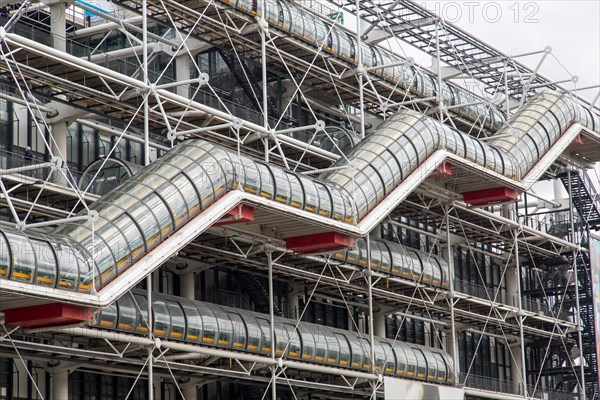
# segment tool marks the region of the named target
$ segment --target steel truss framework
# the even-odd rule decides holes
[[[93,213],[76,215],[99,197],[78,186],[74,174],[66,167],[65,129],[72,121],[116,138],[112,153],[121,139],[144,144],[144,164],[150,165],[152,149],[164,151],[186,138],[199,137],[305,174],[321,173],[346,154],[324,127],[333,123],[352,131],[349,135],[357,141],[403,106],[411,108],[483,140],[495,131],[442,106],[442,92],[423,98],[362,68],[360,51],[354,65],[292,35],[270,27],[266,21],[216,1],[183,2],[160,0],[113,2],[116,13],[75,4],[102,20],[86,28],[65,17],[65,4],[43,5],[27,1],[0,26],[2,100],[24,106],[39,132],[48,132],[46,144],[49,162],[0,170],[0,186],[9,220],[26,230],[45,232],[49,225],[95,219]],[[357,306],[367,314],[362,322],[351,312],[349,325],[373,342],[378,316],[393,316],[401,321],[418,318],[430,324],[438,337],[432,346],[444,349],[453,356],[455,371],[467,396],[495,398],[568,398],[593,396],[595,383],[588,364],[576,362],[573,348],[586,349],[580,316],[579,274],[589,274],[589,258],[586,247],[593,207],[577,218],[571,182],[567,186],[570,203],[566,233],[560,234],[522,218],[523,206],[518,202],[475,208],[463,202],[459,192],[487,187],[484,168],[453,160],[453,174],[423,181],[366,236],[367,247],[388,227],[396,227],[388,241],[402,241],[397,232],[410,231],[431,242],[427,258],[440,255],[448,261],[450,278],[447,289],[393,274],[372,267],[370,251],[365,266],[338,260],[332,253],[301,255],[286,249],[285,237],[324,231],[322,220],[302,215],[291,220],[284,207],[274,211],[257,202],[254,222],[208,227],[228,209],[214,211],[203,225],[178,244],[168,244],[154,267],[146,269],[149,299],[158,274],[149,272],[157,266],[176,275],[196,274],[216,266],[267,276],[270,322],[276,314],[274,280],[304,286],[308,298],[296,316],[303,317],[312,299],[323,298],[346,307]],[[255,384],[274,398],[374,398],[383,396],[383,377],[375,368],[375,346],[369,349],[372,371],[357,371],[289,360],[275,355],[256,355],[158,338],[150,331],[145,337],[81,326],[28,329],[3,325],[0,341],[0,355],[13,358],[28,374],[40,398],[46,397],[27,368],[27,360],[43,365],[54,374],[75,370],[119,374],[148,381],[147,397],[153,399],[156,380],[167,381],[182,398],[196,397],[199,388],[217,380]],[[355,43],[406,42],[437,58],[439,69],[433,72],[441,88],[443,66],[456,68],[457,86],[475,80],[486,89],[480,103],[509,112],[543,87],[561,88],[537,72],[550,52],[540,51],[540,63],[533,70],[410,2],[330,2],[318,10],[324,15],[344,11],[359,15]],[[460,372],[458,336],[462,332],[479,333],[478,349],[484,336],[495,338],[507,346],[513,373],[511,387],[485,386],[470,375],[475,358]],[[584,143],[573,151],[566,140],[540,165],[527,189],[537,180],[555,178],[568,169],[589,167],[598,157],[599,135],[579,126],[569,134],[584,137]],[[216,49],[229,57],[231,66],[242,65],[240,80],[246,95],[253,98],[253,113],[241,112],[240,106],[224,98],[216,81],[198,64],[198,54]],[[486,267],[479,265],[475,254],[483,254],[499,266],[500,281],[495,288],[456,288],[453,251],[464,249],[480,274]],[[537,303],[521,286],[521,275],[530,270],[541,283],[543,263],[557,259],[570,265],[574,279],[549,294],[542,283]],[[42,295],[27,296],[17,292],[32,285],[4,285],[2,305],[5,309],[50,302]],[[567,384],[560,393],[547,386],[543,372],[552,357],[557,357]],[[270,81],[284,76],[292,95],[279,106],[272,103]],[[102,54],[100,44],[118,34],[125,38],[120,49]],[[293,106],[306,110],[306,124],[284,117]],[[48,25],[33,18],[33,12],[57,16]],[[36,32],[50,32],[50,43],[36,40]],[[265,15],[264,3],[255,3],[254,14]],[[533,356],[532,347],[543,349],[541,362]],[[432,229],[407,224],[403,218],[426,224]],[[74,294],[68,300],[82,304],[84,295]],[[328,149],[318,144],[319,136],[333,144]],[[497,93],[507,94],[498,105]],[[304,132],[305,141],[292,134]],[[589,200],[598,207],[595,193]],[[153,315],[151,300],[146,315]],[[399,341],[399,330],[390,338]],[[42,171],[31,179],[30,171]]]

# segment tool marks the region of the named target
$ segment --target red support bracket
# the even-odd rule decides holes
[[[516,200],[520,194],[517,190],[506,187],[497,187],[493,188],[471,191],[462,193],[464,201],[470,205],[477,206]]]
[[[584,145],[584,138],[582,134],[578,134],[573,140],[570,144],[569,147],[576,147],[574,146]]]
[[[333,251],[339,249],[346,248],[354,244],[356,239],[351,236],[337,232],[330,231],[315,234],[291,237],[285,239],[287,248],[298,253],[312,253],[329,251]]]
[[[55,326],[78,323],[90,320],[93,316],[92,311],[88,308],[71,304],[61,303],[52,303],[48,304],[38,305],[33,306],[4,310],[5,316],[5,324],[10,325],[19,326],[25,328],[33,328]]]
[[[428,179],[435,179],[447,177],[452,176],[452,171],[451,164],[448,162],[444,162],[438,166],[435,171],[431,173],[428,177]]]
[[[223,217],[217,222],[212,226],[218,226],[246,222],[250,222],[254,221],[254,208],[246,204],[242,204],[233,208]]]

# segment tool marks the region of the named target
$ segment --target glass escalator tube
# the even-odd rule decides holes
[[[271,343],[269,315],[157,293],[152,295],[153,303],[153,333],[166,340],[182,341],[197,345],[216,347],[271,355],[271,345],[275,346],[276,356],[284,359],[301,360],[326,365],[370,372],[372,367],[370,358],[371,345],[369,340],[357,333],[319,325],[276,317],[274,345]],[[375,370],[386,375],[405,377],[443,384],[452,382],[452,370],[449,356],[442,350],[375,337],[373,345],[375,350]],[[146,336],[147,332],[147,305],[144,290],[134,290],[115,302],[99,311],[94,325],[96,329],[114,330]]]
[[[401,181],[415,171],[417,167],[437,150],[447,151],[497,173],[515,179],[522,179],[571,125],[578,123],[596,132],[600,130],[600,118],[577,104],[566,94],[543,92],[531,98],[494,137],[484,142],[457,132],[415,111],[404,110],[393,116],[348,153],[348,160],[339,160],[333,169],[315,179],[280,171],[279,167],[264,164],[221,147],[198,139],[188,140],[93,204],[89,208],[100,215],[92,230],[92,223],[65,224],[51,232],[46,239],[54,251],[62,254],[69,249],[82,260],[92,259],[86,255],[94,253],[94,269],[88,262],[66,261],[57,255],[56,262],[59,276],[56,287],[71,290],[91,291],[92,276],[96,277],[99,290],[189,220],[208,208],[212,203],[241,183],[244,191],[270,199],[277,195],[278,180],[281,187],[279,198],[286,200],[288,181],[292,207],[349,223],[357,223],[376,207],[379,202],[393,191]],[[0,268],[0,278],[42,285],[48,284],[47,278],[36,280],[36,256],[27,233],[11,233],[11,229],[2,228],[4,235],[0,240],[0,254],[6,265]],[[14,255],[7,247],[24,250]],[[60,280],[60,271],[69,271],[64,279]],[[59,244],[54,238],[64,237]],[[76,274],[75,282],[67,283]]]

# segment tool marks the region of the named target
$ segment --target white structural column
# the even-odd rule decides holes
[[[518,239],[520,232],[518,228],[514,230],[515,239],[514,248],[514,272],[509,274],[514,278],[514,287],[517,288],[512,290],[515,294],[513,297],[515,303],[513,304],[519,308],[516,318],[519,323],[519,334],[520,332],[519,349],[520,353],[513,352],[513,358],[515,363],[518,368],[512,368],[513,382],[522,382],[519,393],[527,397],[527,374],[525,362],[525,336],[523,330],[523,323],[525,320],[523,309],[521,290],[521,268],[519,250],[519,241]],[[509,209],[509,219],[518,220],[517,213],[519,209],[516,202],[513,208]],[[508,288],[508,280],[507,282],[507,290]]]
[[[195,280],[196,276],[194,271],[190,271],[185,273],[180,276],[180,283],[181,287],[180,288],[181,296],[187,299],[191,300],[195,300]]]
[[[510,355],[511,379],[513,386],[513,393],[519,393],[519,387],[522,382],[521,368],[522,364],[520,348],[521,346],[521,342],[520,340],[513,344],[506,343],[510,349]],[[509,263],[505,274],[507,298],[506,299],[506,303],[511,306],[518,307],[519,305],[518,297],[517,274],[517,269],[514,262]]]
[[[52,372],[51,377],[51,383],[52,389],[51,391],[53,400],[68,400],[68,370],[64,369],[65,370],[57,370]]]
[[[288,296],[288,302],[290,315],[289,316],[294,319],[299,319],[301,311],[300,308],[299,296],[304,293],[304,284],[294,282],[289,285],[290,289]]]
[[[271,357],[274,361],[276,358],[276,350],[275,331],[274,308],[274,298],[273,275],[273,262],[272,253],[270,250],[266,252],[267,258],[268,268],[269,300],[270,322],[271,353]],[[273,365],[271,368],[272,375],[271,376],[271,396],[272,400],[277,400],[277,391],[276,378],[277,366]],[[266,394],[262,397],[266,399]]]
[[[381,337],[385,337],[386,329],[386,313],[382,312],[378,312],[380,313],[375,313],[373,316],[374,320],[373,323],[374,335],[377,336]]]
[[[178,82],[185,82],[190,80],[190,59],[188,53],[184,53],[177,56],[175,60],[176,70],[176,78]],[[177,94],[186,98],[190,97],[189,96],[189,89],[187,85],[179,85],[177,88]]]
[[[181,387],[184,399],[185,400],[196,400],[197,398],[197,388],[195,384],[189,384]]]
[[[50,26],[54,49],[61,51],[66,52],[66,15],[67,3],[63,2],[57,2],[55,3],[50,3]],[[52,137],[51,142],[51,151],[54,155],[63,158],[66,162],[67,156],[67,146],[68,122],[62,120],[51,124]],[[66,183],[61,173],[56,173],[54,182],[64,184]]]
[[[448,301],[450,309],[450,342],[448,346],[448,350],[453,359],[453,363],[455,378],[457,382],[460,380],[459,373],[459,355],[457,333],[454,308],[455,303],[454,298],[455,293],[454,282],[455,273],[454,270],[454,255],[451,238],[449,224],[450,223],[449,218],[450,209],[448,205],[445,211],[446,239],[446,248],[444,253],[448,266],[448,277],[449,295]]]

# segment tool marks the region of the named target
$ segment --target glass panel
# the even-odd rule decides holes
[[[437,382],[442,383],[446,383],[447,373],[447,367],[445,362],[441,354],[434,352],[433,355],[435,358],[437,362]]]
[[[261,348],[262,333],[258,323],[255,317],[244,312],[241,315],[244,321],[247,332],[247,347],[246,347],[248,351],[259,352]]]
[[[371,267],[375,269],[381,269],[382,254],[381,251],[380,246],[378,242],[374,240],[370,240],[371,252]]]
[[[339,365],[339,360],[340,346],[337,338],[329,328],[323,328],[323,329],[327,342],[328,349],[326,362],[330,364]]]
[[[31,242],[36,255],[37,263],[37,267],[35,275],[35,283],[43,286],[54,287],[56,283],[56,275],[57,268],[55,256],[51,246],[46,242],[31,239]],[[2,237],[0,234],[0,241]]]
[[[433,357],[433,353],[427,350],[422,351],[425,356],[427,363],[427,381],[434,382],[438,381],[437,380],[437,362],[434,356]]]
[[[260,196],[269,199],[273,199],[274,191],[274,186],[273,179],[270,168],[263,164],[256,162],[259,172],[261,181],[261,185]]]
[[[302,37],[304,30],[304,19],[302,11],[298,8],[290,4],[291,33],[296,36]]]
[[[245,178],[244,182],[244,191],[254,194],[258,193],[260,189],[260,182],[261,182],[258,168],[255,162],[248,158],[242,156],[242,160],[244,167]]]
[[[236,5],[236,9],[237,8],[244,11],[248,13],[251,13],[253,10],[253,1],[255,0],[238,0]]]
[[[96,326],[99,326],[103,328],[112,329],[116,328],[118,315],[117,314],[117,307],[116,303],[113,303],[101,309],[101,310],[97,318],[97,322]]]
[[[153,320],[153,333],[158,336],[165,337],[169,336],[171,327],[171,320],[168,308],[164,300],[160,298],[155,297],[152,302]]]
[[[340,58],[344,59],[349,60],[353,57],[354,51],[353,47],[353,43],[345,31],[338,31],[339,37],[339,50],[338,54]]]
[[[346,219],[346,213],[345,204],[342,196],[338,190],[332,189],[330,191],[333,207],[333,218],[337,220],[342,220],[342,221]]]
[[[287,176],[282,169],[278,168],[274,168],[272,169],[275,180],[275,184],[276,190],[275,201],[285,204],[289,204],[291,195],[290,183],[288,181]]]
[[[115,261],[113,261],[108,255],[97,261],[98,268],[103,276],[105,272],[108,272],[116,267],[117,271],[119,271],[130,263],[130,257],[131,251],[126,239],[120,231],[111,223],[107,223],[104,227],[97,231],[97,236],[103,239],[107,243],[108,247],[106,253],[112,252]]]
[[[297,208],[304,208],[304,194],[299,178],[294,174],[285,172],[285,174],[289,182],[291,191],[291,198],[290,205]]]
[[[133,220],[135,220],[142,230],[144,237],[146,248],[148,251],[154,247],[158,242],[160,238],[160,229],[156,218],[153,212],[143,203],[139,203],[132,208],[128,212],[131,216]],[[131,246],[136,249],[134,245]]]
[[[119,219],[115,221],[115,225],[119,228],[125,237],[128,243],[131,250],[131,257],[132,261],[140,257],[144,253],[145,247],[144,241],[141,233],[138,228],[137,224],[126,214],[123,214]],[[154,225],[155,230],[157,225]]]
[[[339,345],[340,349],[339,356],[339,366],[346,367],[350,366],[351,359],[350,348],[348,341],[344,335],[336,332],[335,334],[337,338]]]
[[[382,256],[381,263],[381,269],[389,272],[391,268],[391,255],[388,247],[385,242],[381,241],[378,242],[381,252]]]
[[[293,358],[300,358],[301,347],[301,343],[300,338],[298,332],[293,325],[289,324],[283,324],[286,330],[290,340],[287,351],[286,356]]]
[[[212,309],[214,314],[217,319],[219,332],[217,343],[218,345],[226,347],[231,347],[233,338],[233,326],[225,311],[219,306],[213,304]]]
[[[135,330],[140,333],[147,334],[148,332],[148,304],[146,296],[142,294],[138,293],[133,293],[134,306],[135,306],[137,313],[137,321]]]
[[[396,375],[405,376],[406,372],[407,365],[407,361],[406,354],[401,344],[395,343],[393,348],[396,360]]]
[[[362,238],[361,238],[357,240],[357,245],[359,252],[359,256],[357,262],[357,264],[364,266],[367,266],[367,253],[366,240]]]
[[[406,376],[412,378],[416,378],[417,372],[417,359],[414,352],[412,348],[408,347],[402,347],[405,351],[406,358],[407,362],[406,367]]]
[[[305,13],[303,16],[304,22],[303,39],[311,43],[315,43],[316,39],[317,39],[316,34],[316,20],[311,14]]]
[[[446,383],[451,384],[455,382],[455,376],[453,363],[448,354],[443,354],[443,359],[444,357],[447,373],[447,378]]]
[[[317,213],[319,201],[317,190],[313,182],[305,177],[299,177],[304,190],[305,200],[304,210],[314,213]]]
[[[329,30],[328,26],[324,22],[317,18],[314,18],[315,30],[314,35],[315,41],[317,46],[321,46],[324,42],[323,49],[329,51],[330,45],[329,47],[330,41],[328,35]]]
[[[375,341],[374,349],[375,351],[375,369],[377,373],[382,373],[384,370],[385,355],[383,345],[377,341]]]
[[[349,249],[346,253],[346,261],[353,264],[359,264],[360,252],[358,245],[358,244]],[[360,239],[357,241],[363,240],[364,242],[364,239]]]
[[[164,240],[173,230],[173,223],[170,211],[168,209],[165,204],[158,195],[153,193],[144,200],[144,202],[157,218],[160,229],[161,236]]]
[[[380,342],[381,346],[383,346],[383,352],[385,364],[384,373],[389,374],[396,374],[396,357],[394,357],[394,353],[389,343],[385,342]]]
[[[8,244],[4,235],[0,231],[0,277],[7,277],[10,272],[12,260],[12,257],[10,253]]]
[[[291,23],[292,19],[290,10],[290,6],[287,2],[283,2],[277,1],[278,4],[282,7],[283,15],[283,23],[278,24],[280,28],[286,31],[290,31],[291,29]]]
[[[383,150],[382,154],[388,158],[385,161],[383,157],[378,157],[373,160],[372,166],[378,173],[384,185],[384,193],[387,194],[392,190],[395,185],[395,178],[394,173],[390,168],[387,163],[392,161],[391,159],[392,157],[389,152]],[[398,168],[396,174],[400,171],[395,160],[392,164],[396,164],[396,168]]]
[[[427,370],[427,364],[424,356],[421,350],[419,349],[413,348],[412,350],[414,353],[417,365],[417,373],[416,378],[419,379],[424,379],[426,378]],[[408,349],[407,352],[409,352]]]
[[[351,348],[352,358],[351,368],[358,368],[363,369],[363,363],[364,353],[363,349],[362,344],[359,339],[355,334],[349,332],[345,334],[346,338],[347,338]]]
[[[313,331],[313,335],[315,342],[316,347],[315,352],[315,361],[321,363],[326,362],[327,354],[327,341],[325,335],[323,334],[322,327],[317,325],[313,325],[309,328]]]
[[[234,166],[229,157],[229,153],[223,149],[217,147],[210,153],[213,157],[211,161],[207,161],[202,164],[206,172],[210,177],[213,184],[216,198],[220,197],[222,195],[228,190],[232,188],[234,175]]]
[[[170,210],[175,222],[175,230],[188,220],[187,207],[184,199],[178,189],[174,185],[174,183],[166,182],[155,191],[163,200]]]
[[[183,172],[195,186],[196,190],[200,197],[200,207],[205,210],[215,199],[214,191],[212,183],[209,177],[206,173],[203,168],[197,165],[192,165]]]
[[[201,341],[203,331],[202,330],[202,319],[194,303],[190,301],[184,299],[180,299],[180,303],[183,309],[186,320],[186,340],[195,343],[197,343]]]
[[[257,321],[261,329],[262,333],[262,345],[261,352],[268,354],[272,353],[271,352],[271,341],[270,326],[269,321],[263,318],[256,318]]]
[[[57,258],[59,277],[57,287],[60,288],[70,290],[78,290],[79,268],[78,263],[73,251],[68,245],[61,243],[51,243],[54,249]]]
[[[311,330],[307,328],[306,324],[299,324],[298,327],[302,341],[302,359],[306,361],[313,361],[315,354],[315,343],[313,335]]]
[[[199,303],[197,308],[202,318],[203,328],[203,335],[201,341],[199,342],[211,345],[216,344],[216,339],[218,327],[217,326],[217,320],[214,315],[211,309],[207,303]]]
[[[171,318],[171,331],[169,337],[179,340],[183,339],[185,336],[185,332],[186,328],[184,314],[182,309],[178,303],[174,300],[167,301],[168,310],[170,314]]]
[[[13,280],[28,282],[32,282],[34,277],[34,270],[36,261],[32,246],[28,239],[22,235],[10,232],[4,232],[11,250],[10,252],[12,256],[12,266],[10,278]]]
[[[188,178],[184,174],[180,174],[172,180],[173,184],[178,188],[186,203],[189,217],[191,218],[200,212],[200,205],[197,192],[192,184]]]
[[[130,294],[121,297],[117,302],[119,314],[118,323],[117,329],[131,332],[135,332],[137,314],[135,306],[132,298]]]
[[[233,328],[233,348],[238,349],[245,350],[246,346],[246,337],[247,337],[245,325],[240,315],[236,313],[230,312],[226,312],[232,324]]]
[[[370,343],[367,339],[363,338],[360,338],[360,339],[362,343],[362,347],[365,355],[364,354],[363,364],[363,368],[367,370],[370,370],[372,366],[371,363],[370,349],[371,349]]]
[[[269,24],[277,26],[279,22],[279,9],[278,2],[270,1],[269,2],[265,2],[265,18]]]
[[[323,216],[329,218],[331,217],[332,205],[331,198],[327,189],[322,183],[315,182],[315,186],[317,190],[319,197],[319,209],[318,213]]]
[[[276,356],[282,356],[286,348],[289,341],[288,331],[282,326],[281,321],[276,321],[274,328],[276,342],[276,346],[275,351]]]
[[[421,264],[423,269],[422,272],[420,280],[425,283],[431,283],[432,277],[433,279],[434,269],[433,262],[428,254],[424,254],[422,253],[418,255],[421,259]]]
[[[422,272],[423,272],[420,258],[416,252],[411,250],[406,249],[406,256],[410,261],[412,265],[412,278],[416,280],[422,279],[421,278]]]

